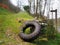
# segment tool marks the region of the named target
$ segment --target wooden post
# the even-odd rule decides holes
[[[56,25],[56,31],[57,29],[57,8],[55,11],[55,15]]]
[[[53,10],[51,10],[51,12],[55,12],[55,17],[56,29],[57,31],[57,9]]]

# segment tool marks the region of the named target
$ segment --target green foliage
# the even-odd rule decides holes
[[[55,34],[55,29],[52,25],[48,25],[47,30],[47,35],[49,39],[52,38],[54,38]]]
[[[30,27],[28,28],[23,32],[26,34],[30,34],[31,32]]]
[[[24,6],[25,12],[26,10],[29,14],[30,13],[29,9],[31,8],[28,6]]]
[[[52,38],[52,39],[56,37],[55,36],[57,32],[56,31],[52,20],[49,20],[47,27],[47,35],[49,39]]]

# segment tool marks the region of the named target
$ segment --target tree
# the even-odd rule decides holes
[[[51,0],[48,0],[50,1],[46,1],[48,2],[47,5],[47,18],[49,18],[50,9],[51,7],[50,8],[51,4]]]
[[[21,6],[22,4],[20,0],[17,0],[17,7],[21,8]]]
[[[35,13],[35,0],[34,1],[34,6],[33,4],[34,11],[34,15]]]
[[[41,17],[42,14],[42,10],[41,12],[42,6],[42,0],[39,0],[39,14]]]
[[[29,4],[29,8],[30,6],[29,11],[31,11],[31,8],[32,0],[28,0]]]
[[[46,6],[47,2],[47,0],[45,0],[44,7],[43,14],[44,16]]]
[[[24,6],[24,10],[26,10],[30,15],[30,10],[29,12],[30,7],[28,6]]]
[[[30,12],[32,8],[33,8],[34,15],[38,17],[41,16],[43,16],[44,15],[47,4],[47,0],[42,1],[44,0],[35,0],[31,1],[33,0],[28,0],[30,9],[29,8]],[[42,3],[45,2],[44,4]],[[44,7],[44,9],[42,8]],[[33,4],[33,7],[32,6]],[[45,6],[43,6],[43,5],[44,5]],[[43,12],[42,10],[43,9]]]

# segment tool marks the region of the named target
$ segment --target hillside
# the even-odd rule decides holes
[[[27,19],[32,19],[32,17],[31,16],[30,17],[28,13],[25,12],[21,12],[16,14],[16,13],[13,13],[5,9],[2,8],[0,8],[0,45],[2,44],[2,45],[8,45],[8,43],[18,43],[18,41],[16,42],[16,40],[18,40],[18,36],[17,36],[20,31],[19,28],[20,27],[21,23],[19,23],[19,20],[23,18],[24,19],[27,20]],[[9,45],[13,45],[13,44],[9,44]],[[19,42],[21,42],[20,39]],[[11,35],[11,36],[8,36]],[[14,39],[14,38],[16,38]],[[2,35],[3,35],[3,36]],[[14,45],[15,45],[15,44]],[[17,45],[17,44],[16,45]]]
[[[42,42],[39,38],[32,42],[27,42],[23,41],[19,38],[18,33],[21,31],[19,30],[20,26],[24,23],[19,23],[19,20],[22,19],[26,20],[33,19],[30,15],[29,17],[29,14],[25,12],[15,13],[13,13],[5,9],[1,8],[0,9],[0,45],[59,45],[60,44],[60,40],[58,40],[60,39],[60,35],[57,35],[57,37],[54,41],[53,39],[44,41],[43,39]],[[57,38],[58,38],[58,39],[57,39]]]

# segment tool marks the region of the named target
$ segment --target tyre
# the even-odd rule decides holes
[[[28,21],[24,23],[24,27],[23,25],[19,34],[19,38],[20,37],[25,41],[32,41],[38,37],[40,33],[41,28],[40,24],[35,21]],[[26,34],[24,33],[27,28],[29,28],[30,26],[31,33],[30,34]]]

